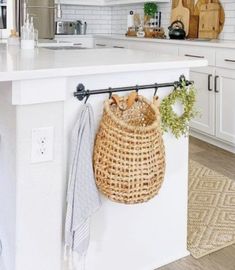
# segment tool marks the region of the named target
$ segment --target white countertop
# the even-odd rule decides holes
[[[35,49],[34,51],[25,51],[13,46],[7,47],[6,44],[0,44],[0,81],[8,81],[39,78],[78,76],[78,75],[99,74],[120,72],[137,71],[184,68],[205,66],[207,65],[207,61],[203,59],[194,59],[165,55],[160,55],[154,52],[148,52],[123,49],[95,49],[73,50],[53,50],[42,48]]]
[[[99,38],[106,38],[124,40],[129,41],[134,40],[132,41],[151,42],[159,43],[176,44],[188,46],[202,46],[220,48],[230,48],[235,49],[235,40],[222,40],[216,39],[209,41],[201,41],[196,39],[194,40],[187,39],[185,40],[180,40],[164,39],[144,38],[131,37],[127,37],[124,35],[97,35],[94,37]]]

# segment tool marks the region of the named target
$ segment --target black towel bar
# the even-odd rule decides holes
[[[109,93],[110,95],[115,92],[122,92],[135,90],[137,91],[147,89],[155,89],[154,95],[156,95],[157,90],[158,88],[171,87],[179,87],[183,84],[187,84],[185,85],[188,86],[192,84],[194,82],[186,80],[184,75],[181,75],[178,81],[167,83],[158,83],[146,85],[137,85],[133,86],[125,87],[112,88],[110,87],[106,89],[92,90],[86,90],[84,85],[82,84],[78,84],[76,91],[75,93],[74,91],[74,97],[81,101],[85,98],[86,98],[86,102],[90,95],[96,95],[100,94]]]

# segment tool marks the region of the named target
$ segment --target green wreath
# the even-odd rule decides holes
[[[162,125],[162,129],[166,132],[170,130],[177,139],[182,135],[188,135],[189,127],[189,121],[196,116],[197,112],[194,109],[196,98],[196,90],[193,84],[189,89],[183,81],[181,85],[176,87],[172,93],[162,100],[160,107]],[[172,105],[174,105],[177,101],[181,102],[184,107],[184,111],[182,115],[178,116],[174,111]]]

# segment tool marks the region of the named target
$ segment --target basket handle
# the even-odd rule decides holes
[[[130,93],[127,100],[127,107],[128,109],[132,107],[134,103],[138,98],[138,93],[135,91],[134,91]]]
[[[111,98],[112,98],[112,104],[116,104],[119,108],[120,110],[124,111],[132,107],[134,103],[138,98],[138,93],[137,95],[136,91],[134,91],[130,93],[126,101],[126,103],[124,103],[124,104],[120,102],[120,98],[119,96],[114,94]]]
[[[111,96],[112,102],[112,104],[115,104],[119,106],[120,100],[119,96],[115,94]]]

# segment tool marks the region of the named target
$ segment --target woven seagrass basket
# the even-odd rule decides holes
[[[153,103],[148,102],[143,96],[137,96],[136,100],[130,102],[130,96],[133,100],[133,92],[129,97],[115,98],[105,101],[104,110],[99,129],[96,138],[94,150],[94,168],[97,185],[100,191],[110,199],[117,202],[128,204],[132,204],[146,202],[155,196],[158,192],[164,179],[165,169],[165,154],[160,123],[159,102],[155,98]]]

